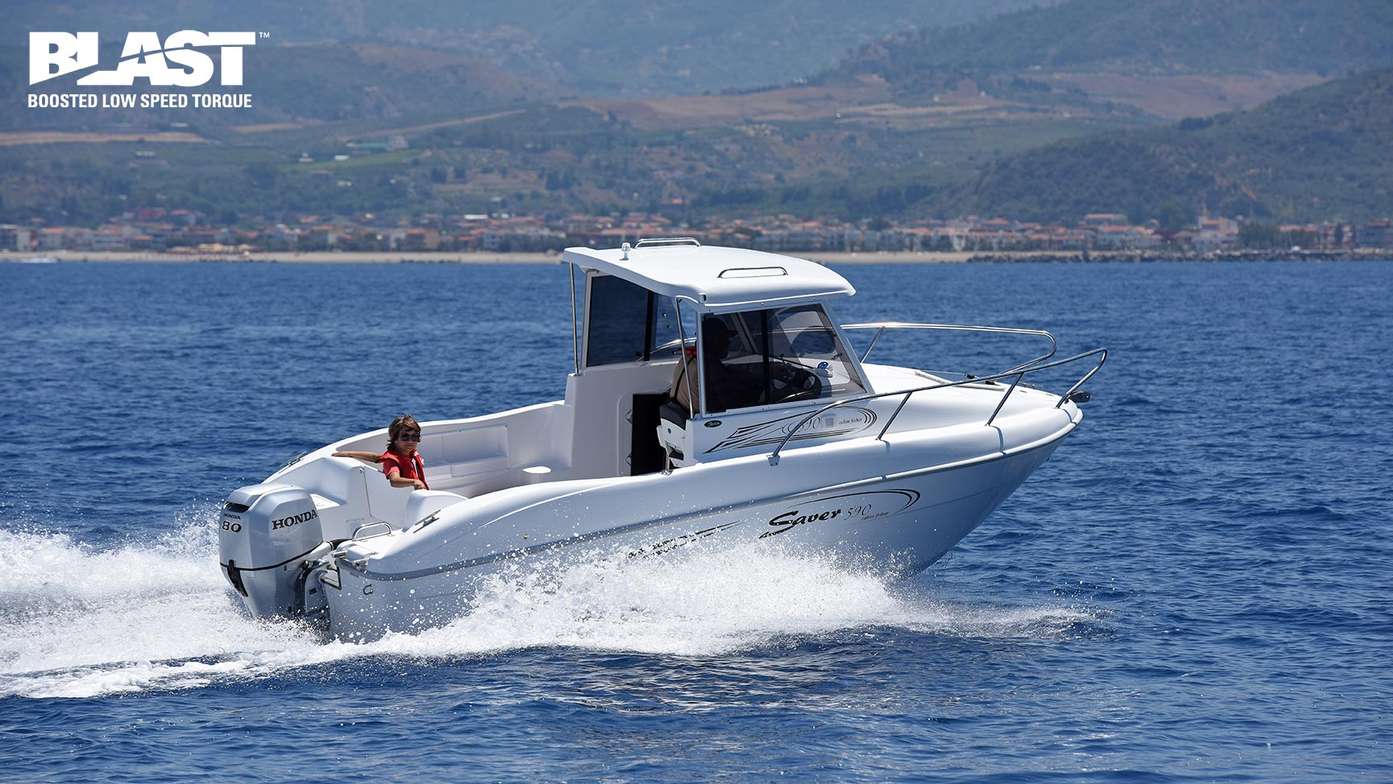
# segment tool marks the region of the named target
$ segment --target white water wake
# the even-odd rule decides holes
[[[469,613],[449,625],[412,635],[397,634],[369,643],[324,642],[296,624],[257,622],[239,613],[217,568],[214,541],[206,524],[193,524],[150,544],[97,552],[60,534],[0,530],[0,697],[79,697],[209,685],[223,679],[264,677],[307,666],[372,656],[399,656],[433,659],[486,655],[534,647],[563,647],[682,656],[715,656],[780,640],[872,625],[967,637],[1055,638],[1094,616],[1071,608],[996,608],[955,605],[906,596],[887,579],[823,559],[768,549],[693,550],[668,559],[633,560],[602,558],[561,566],[528,563],[491,577]]]

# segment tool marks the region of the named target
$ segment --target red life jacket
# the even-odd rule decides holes
[[[389,449],[379,457],[384,475],[389,475],[392,467],[398,468],[400,476],[407,479],[420,480],[429,489],[424,473],[424,462],[419,451],[413,452],[410,458],[405,458]]]

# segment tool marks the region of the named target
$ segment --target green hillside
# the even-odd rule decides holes
[[[130,30],[255,30],[271,33],[271,41],[288,43],[365,42],[421,47],[487,60],[508,71],[535,79],[558,82],[586,94],[697,92],[784,83],[831,66],[849,50],[885,35],[919,27],[956,25],[1039,4],[1041,0],[889,0],[868,4],[849,4],[835,0],[775,0],[759,3],[725,0],[694,3],[671,0],[480,0],[465,3],[423,0],[371,3],[308,0],[292,3],[257,0],[229,3],[218,0],[69,0],[57,3],[25,2],[7,10],[6,25],[11,30],[96,30],[113,42]],[[0,44],[19,44],[23,32]]]
[[[1075,219],[1089,212],[1125,209],[1138,219],[1208,210],[1212,214],[1280,219],[1365,218],[1393,214],[1393,69],[1383,69],[1338,80],[1283,96],[1257,109],[1200,120],[1189,120],[1163,129],[1119,132],[1061,142],[1003,159],[986,167],[976,179],[919,204],[920,209],[953,214],[976,212],[1042,219]]]
[[[924,29],[870,45],[849,59],[831,76],[873,72],[908,90],[948,72],[986,72],[1092,68],[1104,66],[1112,70],[1190,70],[1223,72],[1255,70],[1310,71],[1337,75],[1348,70],[1393,65],[1393,3],[1382,0],[1150,0],[1070,0],[1056,6],[1027,10],[952,29]]]
[[[1392,57],[1393,4],[1358,0],[1200,3],[1193,0],[1156,0],[1134,8],[1117,0],[1075,0],[953,30],[904,36],[865,51],[834,75],[782,87],[694,96],[606,97],[576,90],[606,61],[642,71],[670,35],[691,45],[667,65],[744,49],[766,56],[811,24],[822,38],[839,17],[827,2],[753,9],[743,17],[724,0],[705,18],[664,5],[634,10],[632,19],[606,17],[590,5],[482,4],[468,20],[455,6],[403,0],[394,19],[378,6],[324,6],[323,19],[302,19],[267,0],[246,7],[286,23],[246,57],[247,90],[256,98],[252,111],[25,110],[0,113],[0,222],[96,223],[139,207],[187,207],[227,224],[249,219],[292,220],[308,214],[406,216],[500,211],[557,215],[573,212],[662,211],[680,218],[765,213],[875,217],[920,213],[1069,219],[1096,210],[1175,222],[1196,213],[1304,218],[1388,215],[1393,101],[1387,70],[1338,80],[1238,112],[1356,65]],[[470,46],[431,48],[379,42],[423,23],[437,26],[416,36],[425,44],[508,27],[518,8],[549,9],[525,34],[568,53],[568,83],[532,76],[508,56],[482,57]],[[28,89],[23,47],[0,47],[0,101],[20,106]],[[177,0],[182,17],[207,27],[235,27],[257,14],[204,0]],[[295,41],[315,27],[363,36],[356,43]],[[64,30],[77,3],[44,7]],[[772,12],[788,17],[787,29],[759,32]],[[616,36],[586,35],[602,17],[611,19]],[[908,8],[894,4],[867,13],[882,22]],[[938,0],[933,7],[966,13],[962,0]],[[977,9],[1019,7],[1025,0],[1002,0]],[[30,5],[20,15],[23,25],[43,16]],[[727,56],[721,68],[755,62]],[[58,79],[42,89],[72,90]],[[685,32],[663,27],[686,18]]]
[[[902,214],[999,215],[1025,219],[1072,220],[1090,212],[1126,211],[1136,220],[1157,218],[1172,225],[1198,213],[1296,220],[1381,217],[1393,211],[1393,70],[1385,69],[1340,79],[1281,97],[1258,108],[1144,130],[1099,132],[1085,124],[1065,128],[1057,122],[914,131],[811,121],[649,132],[586,108],[518,107],[475,122],[447,121],[405,133],[411,147],[403,150],[353,150],[349,160],[333,160],[348,148],[319,126],[245,136],[245,143],[141,145],[132,143],[0,146],[0,223],[41,217],[52,222],[95,222],[135,206],[182,205],[228,221],[255,214],[286,219],[300,213],[381,214],[507,210],[528,213],[638,209],[688,216],[777,212],[868,217]]]

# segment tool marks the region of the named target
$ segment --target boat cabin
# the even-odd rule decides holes
[[[637,474],[772,449],[809,412],[834,400],[872,392],[864,372],[826,308],[827,302],[855,293],[844,277],[814,262],[751,250],[702,246],[694,239],[640,240],[639,244],[615,249],[568,248],[562,256],[571,271],[575,368],[568,382],[567,404],[574,406],[576,444],[596,444],[622,429],[630,438],[621,440],[622,464],[607,471]],[[835,427],[806,427],[796,437],[835,437]]]
[[[390,486],[379,470],[354,459],[328,457],[334,450],[379,452],[386,438],[382,429],[333,443],[309,459],[294,461],[267,480],[316,488],[316,506],[324,531],[344,538],[365,521],[389,521],[395,528],[410,525],[446,505],[500,491],[557,482],[633,477],[730,458],[769,453],[791,433],[790,444],[851,438],[868,433],[880,415],[875,404],[839,406],[800,426],[806,417],[832,401],[872,393],[865,371],[826,310],[827,303],[855,292],[839,274],[811,261],[749,250],[702,246],[693,239],[650,241],[617,249],[569,248],[562,254],[571,279],[574,368],[567,378],[565,399],[470,418],[424,422],[421,443],[430,491],[402,492]]]

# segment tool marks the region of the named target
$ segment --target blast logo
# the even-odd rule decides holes
[[[156,32],[132,32],[127,35],[116,69],[95,71],[75,80],[79,86],[132,86],[137,78],[145,78],[151,86],[196,87],[207,84],[213,77],[215,70],[219,70],[222,86],[241,86],[243,82],[243,48],[254,45],[259,37],[267,37],[266,33],[246,32],[205,32],[182,30],[171,34],[163,43]],[[31,86],[62,76],[97,67],[99,59],[99,38],[97,32],[29,32],[29,82]],[[217,49],[217,60],[206,52],[202,49]]]

